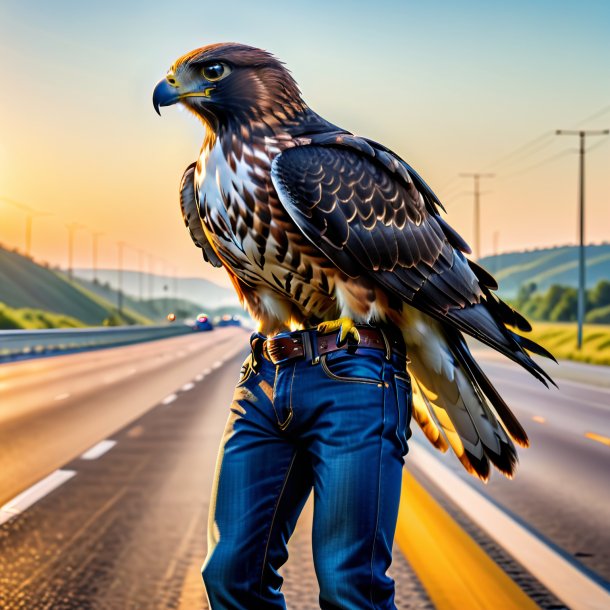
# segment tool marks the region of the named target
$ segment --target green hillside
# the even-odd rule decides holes
[[[116,307],[113,303],[87,290],[76,282],[71,282],[62,273],[37,264],[30,259],[17,253],[0,247],[0,302],[5,305],[5,313],[9,312],[12,319],[24,320],[23,315],[32,318],[32,324],[25,327],[38,327],[33,320],[43,312],[48,312],[69,318],[71,325],[78,324],[95,326],[103,324],[116,314]],[[150,319],[128,309],[124,309],[123,323],[150,324]],[[51,315],[48,320],[58,320]]]
[[[538,292],[545,292],[552,285],[576,287],[578,282],[578,248],[574,246],[559,247],[520,252],[507,253],[483,258],[479,262],[495,276],[499,284],[498,293],[505,298],[515,298],[521,286],[527,283],[536,283]],[[610,244],[586,246],[586,282],[588,288],[592,288],[601,280],[610,279]]]

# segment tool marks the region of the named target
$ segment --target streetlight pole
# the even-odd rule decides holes
[[[496,175],[492,173],[460,173],[459,177],[472,177],[474,180],[474,236],[473,243],[474,241],[473,257],[476,261],[480,256],[480,178],[492,178]]]
[[[98,279],[97,275],[98,269],[98,239],[104,234],[101,232],[93,232],[92,251],[92,256],[93,278],[93,282],[96,282]]]
[[[584,209],[585,205],[584,194],[585,154],[585,141],[587,135],[594,136],[608,135],[610,130],[607,129],[603,130],[556,130],[556,135],[579,135],[579,212],[578,216],[579,220],[579,278],[578,291],[577,314],[578,329],[577,332],[577,347],[580,351],[583,341],[583,327],[586,305],[586,287],[585,276],[586,272],[584,234]]]
[[[33,219],[37,217],[53,215],[49,212],[41,212],[29,206],[6,197],[0,197],[0,201],[3,201],[21,210],[26,214],[25,233],[25,254],[27,257],[31,257],[32,231]]]
[[[71,282],[73,279],[73,264],[74,242],[74,234],[76,230],[82,227],[82,225],[78,223],[70,223],[65,225],[68,231],[68,276]]]
[[[117,242],[118,250],[118,292],[117,296],[118,304],[118,310],[119,316],[122,316],[123,310],[123,250],[126,242],[119,241]]]

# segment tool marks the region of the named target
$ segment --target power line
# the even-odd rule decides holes
[[[578,131],[572,130],[556,130],[557,135],[579,136],[579,241],[579,281],[577,311],[578,324],[577,343],[578,350],[582,349],[583,333],[583,325],[585,310],[585,258],[584,235],[584,208],[585,204],[584,197],[585,148],[585,140],[587,135],[592,136],[600,136],[610,134],[610,130],[607,129],[603,130],[582,130]]]
[[[576,151],[573,149],[565,149],[540,161],[530,165],[523,168],[518,169],[510,173],[506,174],[501,174],[498,179],[505,179],[520,175],[548,164],[558,159],[575,153]]]

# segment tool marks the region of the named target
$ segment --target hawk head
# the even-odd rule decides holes
[[[180,102],[214,129],[229,123],[240,123],[259,120],[276,120],[281,121],[292,118],[305,109],[298,86],[284,65],[271,54],[264,50],[236,43],[220,43],[206,46],[183,55],[172,65],[165,78],[158,83],[153,94],[153,104],[158,114],[160,106],[167,106]]]

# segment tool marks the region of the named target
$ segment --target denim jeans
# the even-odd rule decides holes
[[[287,543],[313,486],[314,504],[312,551],[320,591],[319,602],[322,609],[361,610],[365,608],[394,609],[394,581],[385,573],[391,563],[404,460],[410,435],[411,388],[404,357],[369,348],[354,354],[344,350],[324,354],[318,363],[297,358],[278,365],[251,353],[242,367],[218,455],[208,522],[208,553],[201,570],[211,610],[258,610],[286,608],[279,569],[288,559]]]

